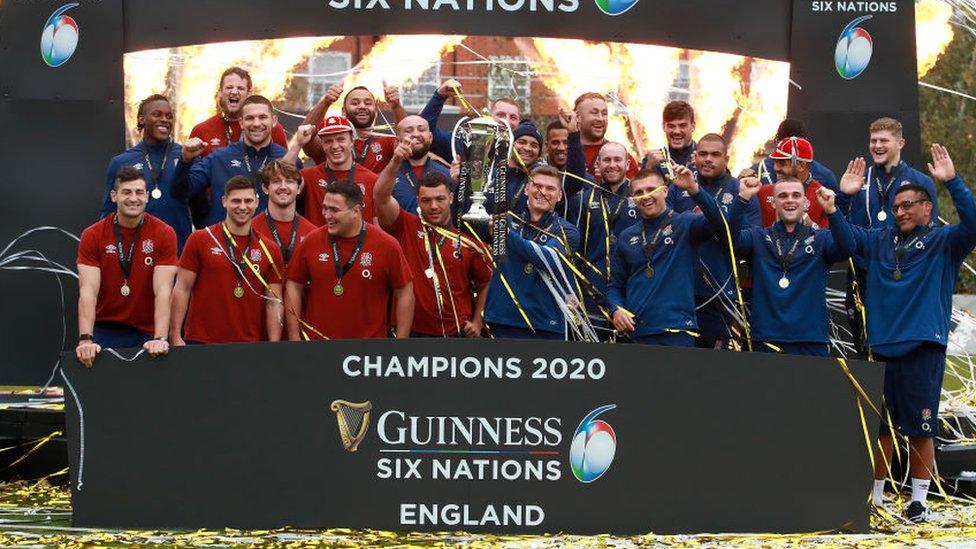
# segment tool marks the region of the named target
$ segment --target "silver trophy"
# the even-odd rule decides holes
[[[484,205],[486,199],[485,190],[493,187],[493,183],[504,170],[499,170],[499,165],[507,162],[513,140],[510,126],[497,122],[493,117],[483,115],[475,118],[465,117],[459,120],[452,131],[452,146],[454,157],[460,159],[461,167],[458,184],[466,193],[470,192],[470,207],[462,216],[463,220],[480,223],[487,223],[492,219]],[[505,189],[505,182],[501,180],[501,189]]]

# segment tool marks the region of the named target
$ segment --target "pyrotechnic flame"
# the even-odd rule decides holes
[[[442,54],[452,52],[466,36],[460,35],[387,35],[373,45],[369,52],[352,71],[352,75],[347,79],[343,88],[347,91],[357,86],[365,86],[378,98],[383,98],[383,81],[390,85],[402,86],[414,82],[430,67],[440,61]],[[338,110],[339,102],[332,110]]]
[[[733,116],[738,105],[733,90],[740,88],[735,71],[744,61],[743,56],[722,53],[706,52],[696,52],[691,54],[689,62],[690,68],[690,96],[689,103],[695,107],[696,124],[695,140],[709,132],[723,134],[723,127]],[[778,113],[786,112],[784,105],[771,105],[772,109]]]
[[[729,153],[729,166],[733,173],[751,165],[766,143],[773,138],[778,125],[785,115],[788,93],[789,64],[780,62],[752,58],[748,84],[748,93],[743,93],[741,86],[736,88],[736,99],[741,111],[735,122],[735,131],[730,142]]]
[[[916,28],[917,68],[919,78],[923,77],[935,64],[952,40],[954,35],[953,29],[949,21],[952,16],[952,7],[941,0],[921,0],[915,4]]]
[[[135,129],[135,113],[139,101],[146,95],[171,91],[177,116],[174,133],[181,140],[186,139],[193,126],[216,113],[215,98],[219,75],[228,67],[237,65],[249,70],[253,81],[253,92],[263,94],[273,101],[283,95],[291,78],[290,70],[309,57],[318,49],[326,48],[341,37],[312,37],[215,43],[182,47],[171,54],[170,49],[150,50],[130,54],[125,58],[127,117],[130,128]],[[133,135],[129,138],[136,142],[140,137]],[[173,64],[172,74],[168,69],[167,64]]]
[[[665,146],[660,128],[661,114],[672,88],[672,84],[679,70],[681,49],[649,45],[631,44],[615,44],[613,50],[619,57],[621,77],[619,97],[626,105],[631,139],[625,139],[624,143],[633,142],[637,158],[642,157],[648,148]],[[607,137],[616,140],[613,136]]]

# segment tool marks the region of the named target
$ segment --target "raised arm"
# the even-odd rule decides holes
[[[721,212],[715,200],[707,193],[701,193],[694,175],[688,167],[681,165],[675,165],[673,169],[675,174],[674,187],[686,191],[703,213],[705,217],[696,217],[690,225],[692,239],[701,240],[711,237],[715,233],[724,233],[726,224]]]
[[[825,249],[825,258],[828,263],[844,260],[853,255],[856,250],[856,241],[850,225],[836,205],[836,193],[824,186],[817,190],[817,200],[822,208],[828,215],[831,239]]]
[[[972,193],[958,175],[956,171],[952,160],[945,147],[934,143],[931,147],[932,163],[927,164],[929,171],[933,178],[944,183],[949,192],[957,211],[960,220],[959,224],[953,225],[948,228],[951,251],[954,258],[961,260],[976,246],[976,204]]]
[[[400,97],[400,89],[396,86],[388,85],[384,79],[383,83],[384,91],[384,97],[388,107],[389,107],[393,114],[395,119],[395,123],[398,123],[409,115],[408,114],[402,105]],[[391,131],[396,128],[390,128]]]
[[[329,87],[327,91],[323,96],[307,113],[301,125],[311,125],[316,128],[324,121],[325,115],[330,107],[337,102],[343,91],[344,81],[340,82]],[[321,141],[316,134],[302,147],[307,156],[314,159],[322,158],[324,154]]]
[[[394,224],[400,214],[400,205],[393,196],[393,191],[399,169],[403,162],[411,153],[410,139],[404,139],[397,144],[393,152],[393,156],[386,166],[379,174],[373,190],[373,200],[380,226],[385,229]]]

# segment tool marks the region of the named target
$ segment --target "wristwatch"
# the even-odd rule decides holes
[[[94,340],[92,334],[85,333],[81,334],[80,334],[78,338],[79,342],[84,341],[90,341]]]
[[[157,336],[159,337],[154,337],[153,340],[157,341],[168,342],[168,340],[167,336]]]

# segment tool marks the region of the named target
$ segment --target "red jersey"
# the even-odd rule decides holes
[[[252,219],[252,229],[261,236],[269,247],[275,245],[283,256],[285,267],[297,247],[309,233],[316,229],[316,226],[300,215],[296,215],[298,224],[294,243],[290,254],[285,252],[291,241],[293,222],[289,221],[281,222],[274,220],[275,227],[281,244],[275,239],[268,222],[269,217],[267,211],[263,211]],[[282,279],[285,275],[284,269],[279,274]]]
[[[389,162],[397,145],[397,138],[393,136],[372,134],[365,137],[356,137],[353,143],[353,154],[354,162],[363,166],[375,173],[381,172]],[[317,164],[325,163],[326,157],[323,147],[314,145],[304,149],[307,155]],[[321,129],[324,125],[324,120],[316,128]]]
[[[473,288],[488,283],[492,275],[492,271],[482,254],[453,238],[446,237],[432,230],[427,230],[427,238],[440,252],[440,259],[432,247],[430,256],[425,245],[424,228],[418,216],[401,210],[399,216],[387,231],[400,242],[414,282],[415,307],[412,331],[434,336],[455,336],[466,321],[470,320],[473,313]],[[434,281],[430,274],[436,274],[440,297],[440,309],[435,292]],[[465,238],[465,242],[475,245],[469,239]]]
[[[252,342],[266,339],[265,307],[265,287],[248,265],[241,260],[244,250],[251,263],[257,266],[263,278],[269,285],[282,282],[271,262],[281,270],[283,264],[282,256],[272,241],[264,241],[265,247],[261,246],[262,237],[257,234],[232,236],[237,245],[232,251],[234,259],[243,262],[243,281],[227,254],[228,242],[220,222],[192,233],[187,241],[178,265],[197,274],[185,322],[184,339],[206,343]],[[243,289],[242,297],[236,297],[238,285]],[[266,249],[274,256],[269,259]]]
[[[805,195],[809,203],[809,207],[807,213],[811,220],[820,228],[829,228],[828,216],[820,205],[817,199],[817,192],[821,185],[818,181],[811,179],[809,183],[804,185],[805,189]],[[758,193],[758,199],[761,207],[762,223],[764,227],[768,227],[774,224],[777,219],[773,203],[773,197],[774,184],[763,184]]]
[[[119,250],[113,227],[115,216],[109,215],[84,230],[80,240],[77,259],[77,264],[100,268],[100,283],[96,304],[96,321],[114,322],[133,327],[150,336],[155,336],[154,315],[155,295],[152,282],[154,267],[158,265],[176,265],[178,261],[176,233],[170,226],[150,214],[145,214],[141,229],[120,227],[123,250]],[[131,266],[128,278],[124,277],[119,260],[120,254],[129,255],[130,246],[132,250]],[[129,296],[122,296],[123,284],[129,287]]]
[[[210,154],[213,150],[227,146],[231,142],[235,142],[241,139],[241,126],[239,120],[225,122],[221,114],[217,114],[198,124],[191,130],[190,137],[198,137],[205,142],[206,147],[201,157]],[[276,123],[272,129],[271,137],[273,142],[288,149],[288,139],[282,126]]]
[[[584,144],[583,147],[588,174],[594,175],[594,164],[598,153],[606,142],[605,139],[603,143],[590,145]],[[628,153],[629,167],[626,176],[629,179],[634,177],[639,170],[640,166],[636,159]]]
[[[331,339],[387,338],[389,322],[388,313],[393,291],[403,287],[411,281],[410,268],[397,241],[378,227],[367,223],[366,232],[360,252],[354,263],[339,281],[336,270],[336,259],[327,227],[321,227],[310,233],[298,248],[288,268],[288,279],[307,286],[305,292],[303,319],[323,335]],[[347,264],[352,257],[359,235],[348,238],[335,238],[342,264]],[[303,327],[309,338],[320,339],[319,335]],[[337,290],[337,284],[343,289]]]
[[[329,178],[325,169],[325,164],[320,164],[313,167],[303,169],[301,173],[305,186],[304,216],[318,228],[325,224],[322,208],[327,184],[332,181],[347,179],[349,172],[344,170],[333,170],[334,179]],[[363,219],[370,223],[375,223],[375,217],[373,199],[373,189],[377,178],[376,174],[363,166],[354,164],[354,181],[358,184],[364,195],[364,202]]]

